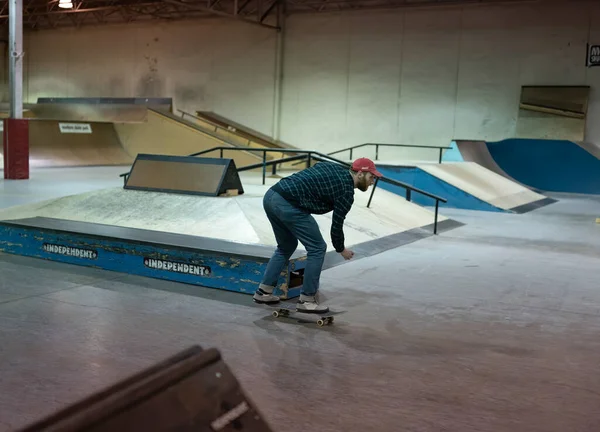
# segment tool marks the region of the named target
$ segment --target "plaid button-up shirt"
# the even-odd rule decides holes
[[[348,168],[336,163],[326,162],[320,162],[312,166],[283,179],[271,187],[292,204],[312,214],[323,214],[333,211],[331,230],[332,244],[337,252],[343,251],[345,247],[344,242],[343,223],[354,202],[354,182]]]

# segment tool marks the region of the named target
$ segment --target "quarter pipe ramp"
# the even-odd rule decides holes
[[[495,142],[456,140],[444,156],[443,161],[455,161],[460,160],[474,162],[503,176],[516,182],[538,191],[570,193],[595,194],[600,194],[600,159],[595,155],[600,153],[598,146],[592,143],[577,143],[565,140],[511,139]]]
[[[25,117],[30,118],[29,127],[30,166],[36,168],[51,167],[116,166],[131,165],[138,153],[148,153],[172,155],[187,155],[218,146],[237,147],[217,136],[198,129],[195,125],[177,118],[169,113],[139,105],[116,104],[112,105],[91,104],[87,105],[80,103],[69,104],[59,103],[27,104]],[[241,151],[231,152],[224,151],[224,157],[233,159],[238,167],[256,163],[262,160],[259,154]],[[0,132],[0,167],[3,166],[2,144],[2,135]],[[7,117],[8,111],[3,112],[0,106],[0,117]],[[218,152],[213,152],[206,157],[218,157]]]

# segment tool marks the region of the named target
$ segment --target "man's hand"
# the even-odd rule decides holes
[[[341,254],[345,260],[349,260],[354,257],[354,253],[353,251],[346,248],[341,252]]]

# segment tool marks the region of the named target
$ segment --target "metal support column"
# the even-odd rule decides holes
[[[22,95],[23,83],[22,68],[23,50],[23,0],[8,0],[9,14],[9,102],[10,106],[9,117],[4,120],[3,140],[4,160],[4,179],[20,180],[29,178],[29,132],[27,119],[23,119],[23,99]]]
[[[285,37],[285,1],[280,0],[276,7],[277,7],[277,22],[279,29],[276,36],[275,69],[275,82],[273,108],[273,126],[272,137],[274,141],[278,141],[280,138],[281,97],[282,89],[284,45]]]
[[[23,0],[9,0],[9,71],[10,111],[10,118],[17,119],[21,119],[23,114],[23,106],[22,95],[23,83],[22,79],[23,37]]]

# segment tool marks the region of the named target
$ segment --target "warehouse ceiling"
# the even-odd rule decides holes
[[[442,6],[507,3],[545,3],[542,0],[316,0],[18,0],[23,2],[23,30],[49,29],[63,27],[76,27],[117,23],[132,23],[157,20],[170,21],[195,19],[221,16],[275,29],[279,28],[284,14],[351,11],[416,7],[438,7]],[[0,0],[0,24],[7,28],[8,18],[8,1]]]

